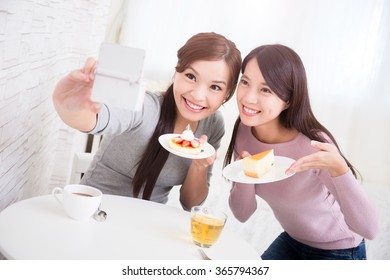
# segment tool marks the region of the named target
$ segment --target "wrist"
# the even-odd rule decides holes
[[[330,170],[330,173],[332,177],[337,177],[343,175],[348,172],[349,168],[349,167],[346,163],[332,170]]]
[[[190,169],[195,172],[202,174],[207,173],[208,169],[210,165],[204,162],[200,162],[199,160],[193,160],[190,166]]]

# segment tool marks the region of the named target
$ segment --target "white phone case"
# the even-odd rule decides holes
[[[108,105],[116,106],[132,110],[137,111],[142,109],[145,92],[145,88],[142,75],[145,56],[145,50],[108,43],[102,43],[100,49],[99,58],[98,58],[94,84],[92,91],[92,100],[98,102],[104,103]]]

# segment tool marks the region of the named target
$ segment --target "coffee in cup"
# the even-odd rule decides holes
[[[52,193],[58,202],[63,205],[64,209],[68,216],[76,220],[86,220],[90,218],[98,209],[100,205],[102,198],[102,192],[96,188],[84,185],[78,184],[72,184],[66,186],[63,188],[57,187],[53,189]],[[62,197],[58,196],[62,193]]]

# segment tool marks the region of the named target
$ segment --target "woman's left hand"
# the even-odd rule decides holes
[[[184,181],[180,190],[180,200],[184,208],[185,209],[189,209],[193,206],[201,204],[207,197],[209,188],[208,187],[208,167],[215,162],[216,154],[215,152],[213,155],[207,158],[201,159],[193,159],[191,164],[188,170],[187,175]],[[206,143],[207,141],[207,135],[202,135],[199,139],[201,144]]]
[[[286,174],[290,174],[307,170],[312,169],[324,169],[328,170],[332,177],[340,176],[346,173],[349,168],[346,162],[339,152],[336,146],[329,143],[324,143],[312,140],[311,143],[312,147],[318,149],[318,152],[303,157],[294,162],[286,171]]]

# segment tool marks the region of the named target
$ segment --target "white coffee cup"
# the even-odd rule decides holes
[[[72,185],[67,185],[63,188],[57,187],[53,189],[52,193],[58,202],[63,205],[64,209],[68,216],[76,220],[86,220],[90,218],[98,209],[100,205],[102,198],[102,192],[96,188],[84,185],[78,184],[70,184]],[[62,198],[58,195],[62,193]]]

